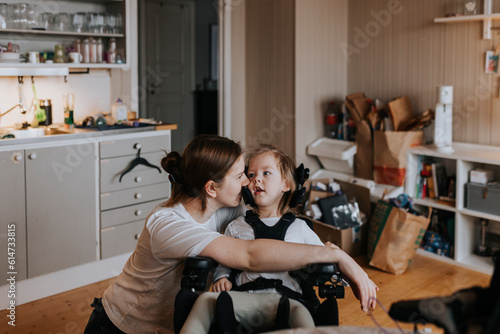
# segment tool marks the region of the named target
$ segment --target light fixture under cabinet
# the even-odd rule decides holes
[[[47,67],[0,67],[0,76],[67,76],[69,73],[69,67]]]

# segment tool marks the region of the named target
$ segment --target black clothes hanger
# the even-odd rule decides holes
[[[137,153],[136,158],[132,160],[128,168],[120,175],[119,182],[121,182],[123,176],[129,172],[133,169],[138,165],[144,165],[148,167],[154,168],[158,170],[160,174],[162,170],[158,167],[149,163],[147,160],[141,157],[140,156],[141,149],[139,149]]]

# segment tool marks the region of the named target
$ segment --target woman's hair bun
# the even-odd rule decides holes
[[[179,173],[180,169],[181,157],[179,153],[175,151],[171,151],[173,152],[168,153],[161,161],[162,168],[168,173],[170,174]]]

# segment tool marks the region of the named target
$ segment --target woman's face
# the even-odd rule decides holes
[[[218,190],[217,188],[217,195],[216,199],[222,207],[234,207],[240,204],[242,195],[241,194],[241,189],[249,183],[248,179],[245,174],[245,167],[244,163],[243,156],[240,157],[231,168],[223,179],[222,184]]]

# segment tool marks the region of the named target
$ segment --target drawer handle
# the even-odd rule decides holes
[[[134,197],[137,199],[138,199],[142,198],[142,194],[140,193],[136,193]]]
[[[141,216],[142,215],[142,211],[140,210],[136,210],[135,213],[136,216]]]
[[[135,179],[136,184],[137,183],[140,183],[142,180],[143,179],[139,176],[138,175]]]
[[[137,143],[133,145],[134,149],[138,149],[137,150],[142,148],[141,144],[139,143]]]
[[[139,233],[137,235],[136,233],[134,237],[136,241],[137,240],[138,240],[141,234]]]
[[[30,153],[29,155],[29,159],[33,160],[37,158],[37,154],[33,152],[34,153]]]

